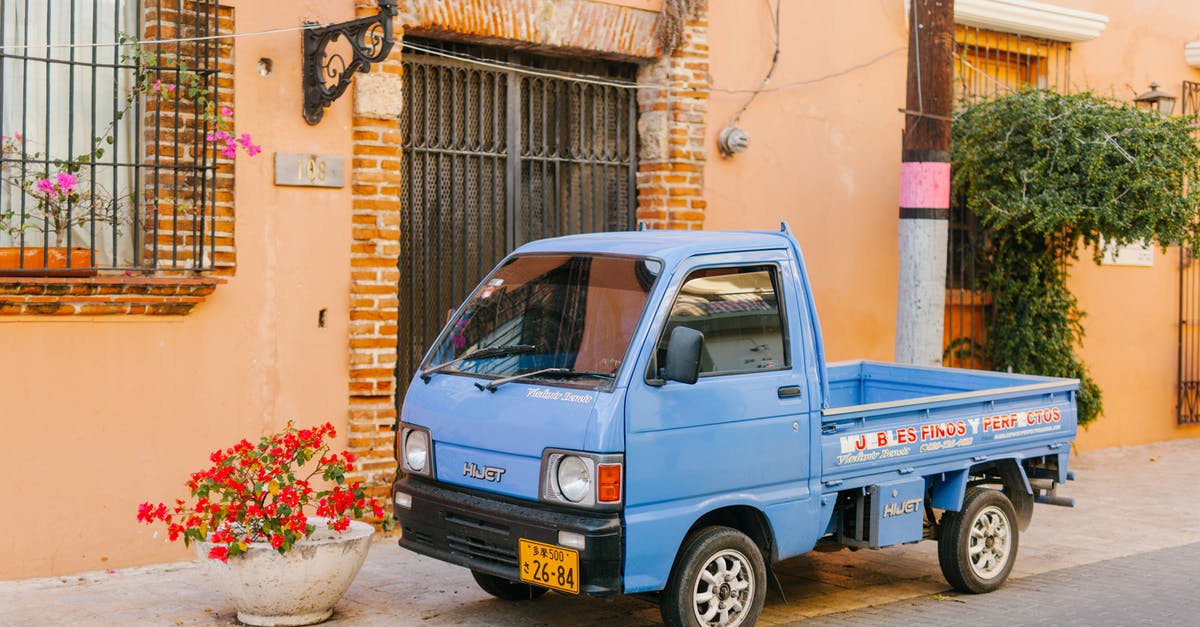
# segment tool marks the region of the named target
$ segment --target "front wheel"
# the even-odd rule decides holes
[[[939,564],[946,579],[955,589],[969,593],[987,593],[1003,585],[1013,567],[1018,547],[1018,533],[1015,511],[1010,501],[1002,492],[976,487],[967,491],[962,509],[957,512],[946,512],[942,517],[938,546]]]
[[[714,526],[701,529],[688,537],[663,593],[660,610],[665,624],[674,627],[725,626],[754,625],[763,607],[766,589],[766,573],[763,556],[758,546],[746,535],[730,527]]]
[[[532,585],[520,582],[514,582],[504,578],[472,570],[472,574],[477,584],[487,593],[497,598],[508,601],[534,600],[547,592],[547,588]]]

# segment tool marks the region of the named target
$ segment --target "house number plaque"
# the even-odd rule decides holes
[[[287,153],[275,153],[275,185],[318,187],[345,187],[345,173],[344,158],[326,155]]]

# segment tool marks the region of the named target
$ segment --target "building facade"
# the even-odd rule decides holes
[[[392,430],[407,382],[446,313],[496,260],[524,241],[563,233],[634,228],[771,229],[788,220],[805,250],[831,359],[891,359],[896,316],[897,205],[908,24],[903,0],[842,3],[709,0],[399,0],[393,49],[309,124],[303,115],[301,30],[306,23],[338,24],[378,13],[375,1],[265,3],[246,0],[4,0],[0,78],[5,141],[0,247],[30,250],[35,256],[0,275],[0,390],[4,391],[2,479],[17,513],[0,520],[0,578],[44,576],[186,558],[184,550],[134,523],[137,503],[174,499],[212,450],[284,425],[332,421],[361,462],[357,476],[382,497],[393,473]],[[1200,82],[1200,62],[1186,56],[1200,36],[1200,15],[1168,0],[1130,4],[1113,0],[1059,0],[1052,5],[1004,0],[959,0],[958,93],[980,95],[1024,85],[1091,91],[1130,101],[1153,81],[1183,98],[1185,81]],[[1176,247],[1141,255],[1140,265],[1075,265],[1071,283],[1088,315],[1082,355],[1105,392],[1106,414],[1078,440],[1084,449],[1200,435],[1200,427],[1179,424],[1181,259]],[[40,270],[51,246],[86,250],[68,269]],[[978,296],[950,283],[948,319],[961,321]],[[735,125],[749,138],[746,149],[728,156],[720,150],[722,130]],[[57,31],[17,26],[64,22],[87,26]],[[136,32],[143,42],[136,52],[112,44]],[[196,85],[209,101],[180,96]],[[46,215],[56,209],[67,218],[61,228]],[[328,50],[349,59],[344,40]]]

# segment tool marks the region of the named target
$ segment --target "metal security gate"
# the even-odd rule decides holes
[[[1177,419],[1179,424],[1200,424],[1200,263],[1199,252],[1185,245],[1180,247],[1179,305],[1178,408]],[[1184,81],[1182,87],[1182,114],[1186,116],[1200,111],[1200,83]],[[1193,184],[1191,193],[1197,193]]]
[[[399,297],[398,404],[427,347],[432,343],[449,313],[505,254],[525,242],[546,237],[594,231],[629,230],[633,225],[636,206],[636,96],[632,88],[635,66],[613,62],[551,58],[500,49],[406,38],[403,61],[404,95],[402,119],[402,212]]]

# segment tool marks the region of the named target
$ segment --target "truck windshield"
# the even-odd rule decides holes
[[[497,379],[536,380],[541,384],[598,389],[611,389],[662,263],[645,258],[569,255],[530,255],[515,257],[496,269],[468,300],[460,315],[453,320],[423,367],[423,377],[439,373],[461,373]]]

